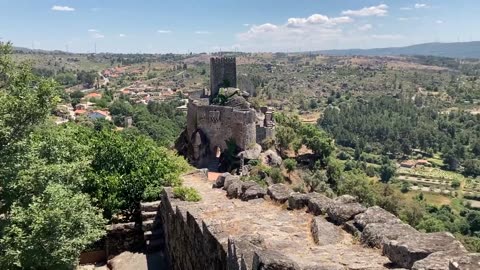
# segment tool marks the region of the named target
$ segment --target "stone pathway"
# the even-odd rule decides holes
[[[329,269],[388,269],[389,259],[381,255],[380,250],[363,247],[345,231],[339,229],[340,235],[335,242],[326,243],[325,241],[332,241],[327,234],[322,246],[315,244],[311,232],[311,224],[314,217],[303,210],[289,211],[285,206],[276,204],[271,201],[261,199],[247,202],[236,199],[227,199],[225,191],[218,189],[212,189],[212,182],[198,174],[184,176],[184,185],[195,188],[202,195],[202,200],[197,203],[191,203],[183,202],[179,207],[193,214],[195,218],[201,219],[209,226],[209,230],[215,235],[222,245],[226,246],[229,237],[237,238],[254,236],[263,239],[267,249],[277,251],[283,254],[303,268],[308,268],[316,266],[325,266]]]

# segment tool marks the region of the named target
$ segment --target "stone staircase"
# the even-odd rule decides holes
[[[165,239],[163,229],[158,211],[161,201],[151,202],[141,203],[142,229],[144,233],[145,249],[146,253],[153,253],[157,252],[164,251],[165,247]]]

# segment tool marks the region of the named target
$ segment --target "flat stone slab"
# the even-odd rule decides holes
[[[480,269],[480,253],[475,253],[477,254],[469,254],[465,256],[458,258],[450,260],[449,265],[449,270],[469,270]]]
[[[311,214],[316,215],[322,215],[326,213],[328,208],[335,202],[331,199],[321,194],[315,194],[317,195],[311,197],[308,201],[308,210]]]
[[[302,210],[288,211],[282,206],[266,200],[244,201],[237,199],[227,199],[225,191],[218,189],[212,189],[212,184],[199,175],[188,175],[184,177],[183,184],[188,187],[193,187],[199,192],[202,198],[201,202],[184,202],[176,200],[171,201],[173,209],[178,208],[182,212],[189,212],[195,219],[202,220],[213,235],[226,250],[228,246],[229,239],[240,239],[254,235],[260,239],[267,252],[274,251],[283,255],[281,259],[292,263],[302,269],[387,269],[388,258],[382,256],[380,250],[368,248],[353,240],[352,236],[343,230],[339,230],[340,237],[338,241],[333,241],[329,244],[321,245],[316,245],[311,233],[312,215]]]
[[[334,203],[328,207],[327,212],[329,218],[336,224],[342,224],[350,220],[351,220],[357,215],[366,211],[365,207],[358,203]]]
[[[392,240],[396,240],[404,237],[409,235],[413,235],[419,233],[415,229],[407,224],[399,223],[400,224],[377,223],[372,223],[367,225],[361,234],[361,242],[369,246],[378,248],[382,248],[384,244],[385,244]]]
[[[271,199],[280,203],[285,203],[288,199],[290,195],[293,191],[287,185],[283,184],[272,184],[274,185],[269,186],[267,192]]]
[[[341,229],[331,223],[327,221],[322,217],[314,217],[312,220],[311,231],[314,242],[318,245],[327,245],[340,242],[343,238],[343,235]]]
[[[383,245],[383,252],[392,262],[401,267],[411,269],[414,263],[425,258],[432,253],[450,251],[461,251],[466,253],[465,249],[458,240],[455,239],[453,235],[449,233],[442,232],[440,233],[421,233],[403,236],[396,240],[393,240]]]
[[[398,224],[403,222],[394,215],[387,211],[377,206],[372,206],[374,207],[370,207],[363,213],[356,215],[354,219],[354,225],[361,231],[369,224],[373,223],[394,224]]]
[[[468,254],[461,250],[449,250],[451,251],[433,253],[428,256],[424,259],[417,261],[413,264],[412,270],[441,270],[449,268],[449,262],[452,260],[456,260]]]

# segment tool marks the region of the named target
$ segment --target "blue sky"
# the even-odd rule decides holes
[[[93,52],[96,43],[97,52],[135,52],[163,53],[210,52],[222,50],[257,51],[303,51],[327,49],[366,48],[407,45],[435,41],[446,42],[480,40],[480,15],[480,0],[392,0],[388,1],[358,0],[157,0],[102,0],[0,0],[0,41],[11,41],[17,46],[40,49],[57,49],[78,52]]]

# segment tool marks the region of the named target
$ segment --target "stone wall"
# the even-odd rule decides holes
[[[208,269],[226,269],[227,259],[225,249],[210,232],[208,226],[200,220],[198,220],[189,212],[182,211],[177,204],[182,204],[182,202],[174,199],[173,198],[171,189],[166,188],[162,195],[162,201],[160,210],[162,222],[163,223],[166,242],[167,256],[170,264],[173,269],[183,270]]]
[[[117,255],[125,251],[138,251],[142,249],[144,244],[143,239],[143,232],[140,224],[133,222],[129,223],[125,223],[109,225],[107,228],[107,234],[105,238],[105,251],[107,257]]]
[[[189,103],[188,108],[187,131],[187,135],[190,142],[193,140],[194,134],[197,130],[201,130],[208,139],[211,153],[214,153],[215,147],[219,147],[222,151],[226,149],[226,141],[233,138],[240,149],[245,150],[255,145],[256,141],[256,118],[254,109],[244,110],[236,109],[232,107],[213,105],[206,105],[195,100]]]
[[[211,98],[216,97],[218,93],[220,88],[225,87],[230,87],[237,88],[236,58],[210,58],[210,84]],[[225,82],[228,82],[228,85],[224,85]]]

